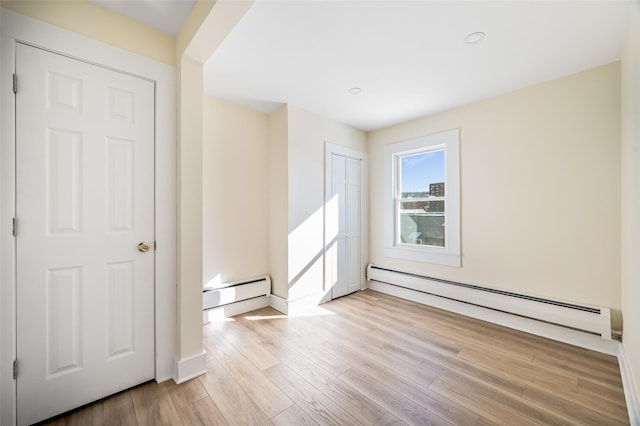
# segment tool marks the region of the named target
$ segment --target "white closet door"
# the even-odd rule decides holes
[[[332,234],[333,240],[328,243],[327,257],[329,279],[333,299],[356,291],[360,289],[361,274],[360,270],[361,258],[360,248],[361,230],[361,164],[360,160],[333,154],[331,158],[332,164],[331,183],[332,193],[326,214],[336,216],[328,219],[328,223],[335,223],[335,230]]]
[[[154,378],[154,83],[29,46],[17,44],[16,65],[19,87],[16,97],[17,165],[17,332],[17,404],[18,424],[34,423]]]

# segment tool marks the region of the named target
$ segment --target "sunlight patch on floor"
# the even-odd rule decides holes
[[[268,315],[249,315],[242,317],[250,321],[270,320],[277,319],[303,317],[320,316],[335,315],[337,314],[322,307],[318,306],[310,308],[305,312],[298,312],[291,315],[278,314]]]

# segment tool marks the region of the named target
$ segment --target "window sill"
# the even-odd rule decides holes
[[[449,252],[443,249],[420,247],[412,248],[395,246],[397,247],[384,247],[384,256],[407,260],[439,264],[448,266],[461,267],[461,257],[460,253]]]

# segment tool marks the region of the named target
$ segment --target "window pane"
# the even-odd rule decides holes
[[[445,203],[443,199],[431,200],[423,200],[426,198],[445,197],[445,155],[444,150],[438,150],[403,156],[400,159],[400,179],[399,198],[403,199],[399,205],[399,215],[400,235],[398,235],[398,243],[445,247]],[[423,199],[414,201],[410,199]]]
[[[399,203],[400,233],[400,242],[406,244],[426,245],[440,247],[445,247],[445,229],[444,200],[438,200],[436,201],[402,201]]]
[[[444,150],[439,150],[404,156],[400,157],[400,188],[401,198],[423,198],[429,196],[444,197],[445,165]]]

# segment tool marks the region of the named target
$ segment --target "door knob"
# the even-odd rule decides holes
[[[137,247],[138,251],[143,252],[143,253],[149,251],[150,247],[150,244],[147,242],[140,242]]]

